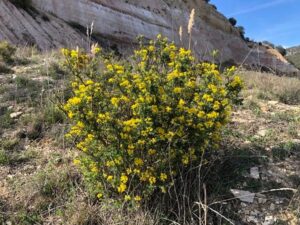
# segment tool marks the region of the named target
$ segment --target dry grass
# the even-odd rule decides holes
[[[244,71],[240,73],[241,77],[244,81],[246,86],[246,90],[244,93],[247,95],[253,94],[260,99],[271,100],[277,100],[283,103],[288,104],[300,104],[300,78],[283,77],[285,76],[280,77],[272,74],[266,73],[262,73],[250,71]]]

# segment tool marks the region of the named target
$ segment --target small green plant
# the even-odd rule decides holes
[[[10,162],[8,154],[2,149],[0,149],[0,165],[4,165],[9,164],[9,160]]]
[[[7,151],[8,150],[13,150],[18,144],[19,140],[17,139],[2,139],[4,140],[0,141],[0,147]]]
[[[65,115],[59,108],[52,104],[49,104],[44,110],[44,120],[47,125],[57,124],[58,123],[62,123],[64,122],[66,117]]]
[[[43,136],[44,124],[44,120],[41,118],[37,116],[33,122],[32,125],[31,123],[27,129],[27,133],[26,134],[29,139],[34,140],[41,138]]]
[[[289,157],[296,152],[298,155],[300,148],[298,143],[289,142],[285,142],[287,143],[283,143],[278,146],[273,148],[272,151],[272,153],[274,160],[279,161],[281,161]]]
[[[25,102],[30,103],[33,105],[39,103],[41,99],[39,97],[41,96],[43,87],[46,89],[47,87],[48,89],[47,84],[42,84],[41,82],[34,80],[22,75],[23,76],[17,76],[14,80],[15,86],[16,88],[8,93],[4,93],[4,98],[8,100],[13,100],[19,102],[17,103]]]
[[[295,104],[295,105],[300,103],[300,87],[292,87],[292,85],[290,88],[286,87],[286,89],[281,92],[277,94],[279,101],[283,102],[283,103],[292,105]]]
[[[73,95],[64,106],[64,110],[74,124],[67,136],[75,138],[76,146],[84,153],[74,162],[82,168],[87,182],[93,186],[93,190],[99,198],[110,197],[136,203],[151,196],[157,189],[164,193],[171,187],[179,174],[199,164],[206,149],[217,145],[220,138],[220,132],[222,128],[228,121],[232,105],[241,102],[239,96],[242,86],[240,78],[234,74],[234,66],[221,75],[214,64],[206,63],[198,63],[189,50],[178,48],[159,35],[156,41],[150,41],[149,46],[145,46],[142,40],[140,47],[131,58],[123,62],[116,63],[111,57],[105,57],[99,48],[93,47],[91,54],[87,55],[78,50],[62,50],[66,58],[66,63],[74,77],[73,86]],[[104,70],[99,70],[100,63],[104,64]]]
[[[11,72],[11,69],[4,63],[0,61],[0,75],[1,73],[5,74]]]
[[[15,217],[14,220],[16,223],[17,224],[40,224],[41,222],[41,218],[39,214],[35,212],[29,212],[25,210],[24,211],[18,212]]]
[[[252,100],[248,101],[245,105],[245,107],[249,108],[254,114],[258,116],[261,115],[262,112],[260,107],[257,102],[256,102]]]
[[[54,62],[53,62],[47,67],[43,67],[42,72],[41,70],[42,75],[51,77],[52,78],[56,80],[62,79],[66,73],[65,69],[64,71],[63,69],[58,63]]]
[[[2,41],[1,43],[0,41],[0,63],[1,61],[5,63],[10,64],[14,62],[14,55],[16,51],[16,48],[11,45],[7,42],[6,41]]]
[[[10,110],[6,110],[2,115],[0,113],[0,120],[1,128],[4,129],[11,128],[13,126],[15,122],[10,116],[11,111]]]

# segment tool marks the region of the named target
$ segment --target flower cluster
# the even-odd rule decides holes
[[[112,58],[103,56],[98,49],[97,54],[86,54],[79,51],[63,50],[67,65],[75,76],[72,83],[73,95],[65,104],[64,109],[74,124],[67,136],[76,138],[77,148],[84,152],[75,162],[85,171],[86,178],[93,184],[99,198],[113,196],[128,201],[138,202],[152,194],[154,190],[160,189],[164,193],[171,186],[178,173],[187,167],[198,164],[205,149],[218,143],[221,129],[228,121],[232,105],[238,98],[242,83],[238,76],[234,76],[234,68],[228,69],[223,77],[218,71],[216,65],[208,63],[198,63],[189,50],[177,47],[159,35],[155,41],[150,41],[149,45],[140,47],[129,60],[122,63],[115,63]]]

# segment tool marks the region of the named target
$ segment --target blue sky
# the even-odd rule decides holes
[[[246,31],[246,36],[257,41],[262,41],[267,40],[277,45],[282,45],[286,47],[291,47],[296,45],[300,45],[300,0],[211,0],[211,3],[216,5],[219,11],[227,17],[233,17],[237,19],[239,25],[244,26]]]

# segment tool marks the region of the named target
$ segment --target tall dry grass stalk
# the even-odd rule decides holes
[[[192,29],[195,23],[195,9],[192,9],[191,11],[189,20],[188,25],[189,42],[189,51],[191,47],[192,32]]]
[[[87,49],[89,50],[91,49],[92,37],[94,26],[94,21],[92,21],[90,28],[88,25],[87,28],[86,32],[87,38],[87,45],[88,43]]]
[[[179,34],[180,40],[182,43],[183,37],[183,29],[181,25],[179,28]]]

